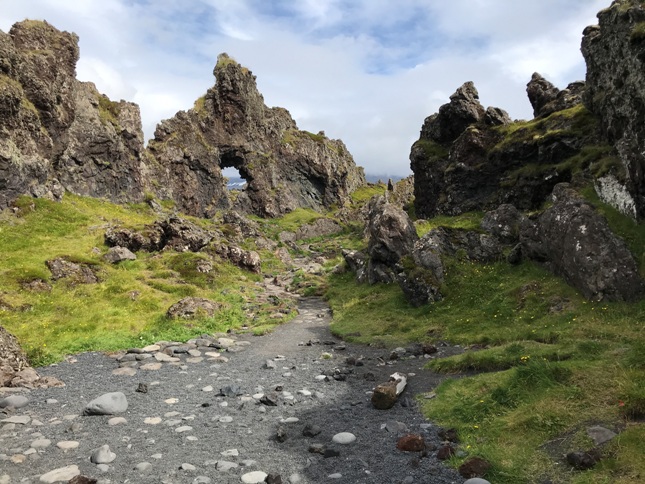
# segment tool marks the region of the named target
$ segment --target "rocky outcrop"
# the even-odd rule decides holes
[[[454,215],[476,210],[491,210],[504,203],[510,203],[523,210],[538,209],[547,198],[557,183],[571,180],[574,174],[584,168],[603,165],[612,147],[599,145],[596,118],[580,105],[581,83],[574,83],[561,92],[536,73],[529,86],[529,95],[540,118],[527,122],[518,121],[511,125],[507,114],[496,108],[484,109],[479,102],[477,92],[472,83],[466,83],[451,98],[450,103],[441,107],[438,113],[426,119],[422,128],[420,138],[412,147],[410,158],[414,179],[415,211],[418,217],[429,218],[439,214]]]
[[[71,284],[93,284],[99,282],[99,279],[96,274],[94,268],[86,264],[74,262],[61,257],[46,261],[46,263],[52,275],[52,280],[56,281],[60,279],[65,279]]]
[[[237,211],[272,217],[282,215],[300,207],[318,209],[346,203],[351,191],[365,183],[364,176],[341,141],[328,139],[323,133],[314,134],[299,130],[287,110],[280,108],[268,108],[257,89],[255,77],[251,72],[223,53],[218,59],[214,72],[216,83],[189,111],[177,113],[175,117],[160,123],[149,146],[149,152],[157,164],[161,188],[158,192],[161,197],[175,200],[178,210],[197,216],[210,216],[216,210],[234,207]],[[232,202],[226,189],[221,170],[233,166],[247,182],[247,188]]]
[[[238,211],[271,217],[281,215],[300,207],[318,209],[346,203],[352,190],[365,183],[364,176],[341,141],[328,139],[322,132],[317,134],[300,131],[286,109],[266,107],[252,73],[224,54],[220,56],[214,71],[216,83],[191,109],[159,124],[149,148],[145,150],[138,105],[123,101],[114,102],[98,92],[94,84],[77,81],[75,70],[79,56],[78,37],[74,34],[59,31],[45,22],[27,20],[14,25],[8,34],[0,32],[0,210],[23,194],[41,197],[60,198],[65,191],[81,195],[104,198],[114,202],[141,202],[146,193],[174,201],[178,210],[190,215],[211,217],[217,211],[235,207]],[[231,198],[221,171],[234,166],[247,181],[247,189]]]
[[[585,82],[579,81],[569,84],[566,89],[561,91],[537,72],[532,75],[532,79],[527,85],[527,94],[534,111],[534,118],[545,117],[555,112],[571,108],[581,103],[585,86]]]
[[[79,56],[78,37],[74,34],[59,31],[45,22],[26,20],[14,25],[7,35],[0,31],[0,180],[0,208],[4,208],[18,196],[23,194],[60,198],[65,190],[79,194],[105,198],[116,202],[141,201],[145,186],[140,158],[143,147],[143,137],[138,107],[132,104],[111,102],[97,91],[93,84],[80,82],[75,77],[75,67]]]
[[[30,366],[26,355],[18,343],[16,338],[0,325],[0,387],[6,386],[10,386],[11,382],[17,373]]]
[[[543,264],[581,292],[588,299],[600,301],[631,301],[639,299],[645,292],[645,284],[640,275],[637,265],[625,242],[615,236],[604,219],[567,184],[559,184],[554,190],[553,195],[554,205],[545,211],[534,221],[527,218],[522,223],[520,238],[524,255]]]
[[[509,204],[502,204],[497,209],[487,212],[480,223],[482,229],[493,236],[503,244],[513,244],[519,242],[520,230],[523,222],[526,216],[520,212],[517,208]]]
[[[112,227],[107,229],[105,235],[105,243],[111,247],[123,247],[133,252],[141,250],[150,252],[163,250],[167,248],[180,252],[190,251],[195,252],[199,251],[208,245],[215,237],[215,233],[202,229],[193,223],[181,218],[175,216],[156,222],[140,231],[134,231],[128,228]]]
[[[596,184],[596,189],[602,199],[618,208],[624,213],[636,219],[645,219],[645,87],[645,16],[645,5],[637,0],[617,0],[608,8],[598,13],[599,25],[587,27],[584,31],[582,50],[587,66],[585,104],[588,109],[599,117],[603,135],[608,142],[615,145],[619,161],[610,166]]]
[[[451,256],[460,256],[469,260],[486,263],[495,261],[501,259],[502,247],[495,237],[487,234],[483,234],[468,230],[445,227],[439,227],[428,232],[415,247],[413,254],[416,262],[420,262],[424,260],[425,252],[429,251],[435,254]],[[429,264],[421,264],[426,266]]]
[[[366,229],[368,240],[368,252],[367,279],[372,284],[378,282],[390,283],[396,281],[396,266],[403,257],[411,252],[414,244],[418,239],[415,227],[408,215],[399,207],[388,202],[384,196],[378,196],[370,199],[368,221]]]
[[[198,317],[212,317],[222,306],[218,303],[204,298],[186,297],[171,306],[167,311],[166,316],[171,319],[192,319]]]

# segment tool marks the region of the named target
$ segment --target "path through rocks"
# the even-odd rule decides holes
[[[298,317],[265,336],[239,335],[218,335],[192,340],[188,344],[166,343],[109,356],[101,353],[82,353],[59,364],[40,369],[41,374],[57,377],[67,384],[64,388],[37,389],[10,397],[23,396],[28,400],[0,414],[0,483],[68,482],[77,473],[96,479],[101,483],[220,483],[263,482],[316,483],[329,481],[355,483],[461,483],[465,480],[438,460],[436,449],[442,445],[435,425],[422,419],[412,395],[432,390],[441,377],[421,369],[426,360],[418,357],[388,361],[388,351],[348,344],[333,337],[329,331],[330,311],[320,298],[300,299]],[[396,371],[409,374],[409,386],[397,405],[389,410],[375,410],[369,401],[373,387]],[[127,410],[113,415],[82,415],[88,403],[101,395],[120,392],[127,402]],[[396,449],[397,440],[410,432],[424,437],[429,452],[407,452]]]

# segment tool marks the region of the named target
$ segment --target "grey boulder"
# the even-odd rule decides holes
[[[109,415],[126,412],[128,405],[125,395],[121,392],[114,392],[112,393],[107,393],[89,402],[83,410],[83,415]]]

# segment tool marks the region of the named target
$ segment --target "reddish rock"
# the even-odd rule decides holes
[[[460,466],[458,470],[461,476],[468,478],[483,477],[490,468],[491,464],[483,458],[474,456],[468,459]]]
[[[454,448],[450,445],[445,445],[441,447],[437,453],[437,459],[442,460],[446,460],[452,457],[455,453],[456,452]]]
[[[422,452],[425,448],[425,442],[422,436],[417,434],[409,434],[400,438],[397,443],[397,449],[408,452]]]

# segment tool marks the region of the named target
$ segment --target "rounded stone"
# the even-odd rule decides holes
[[[52,470],[40,476],[39,481],[44,483],[67,482],[76,476],[80,475],[80,471],[77,465],[73,465],[68,466]]]
[[[118,413],[122,413],[126,411],[128,407],[128,403],[125,395],[121,392],[113,392],[111,393],[107,393],[93,400],[87,404],[83,411],[83,415],[108,415]]]
[[[241,481],[246,484],[257,484],[264,483],[267,476],[266,472],[258,471],[252,471],[254,472],[247,473],[241,476]]]
[[[335,443],[345,445],[355,442],[356,438],[357,437],[353,434],[348,432],[343,432],[337,434],[333,436],[332,441]]]
[[[464,482],[464,484],[491,484],[488,480],[480,478],[471,478]]]
[[[29,403],[29,399],[27,397],[20,395],[11,395],[5,398],[0,399],[0,408],[12,407],[16,409],[21,408],[25,406]]]
[[[110,450],[109,445],[104,445],[94,451],[91,456],[90,461],[95,464],[107,464],[113,462],[116,458],[116,454]]]
[[[56,444],[58,448],[59,448],[66,451],[66,450],[70,450],[78,448],[80,444],[79,443],[78,441],[61,441]]]

